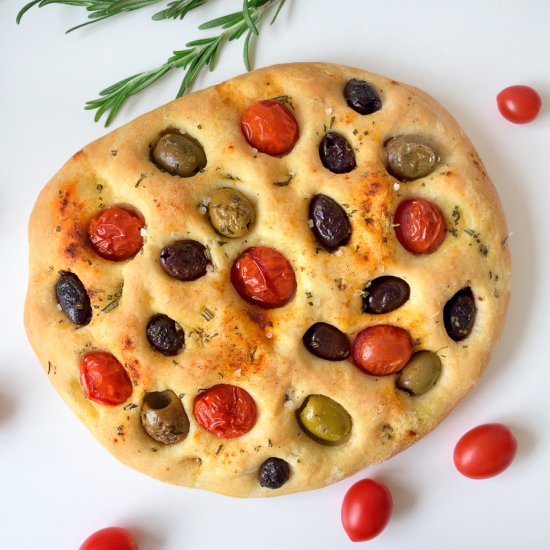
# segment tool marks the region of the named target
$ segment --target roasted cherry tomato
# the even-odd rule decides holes
[[[94,533],[83,542],[79,549],[80,550],[138,550],[138,546],[129,531],[123,528],[117,527],[109,527],[100,530]]]
[[[350,487],[345,496],[342,504],[341,515],[342,524],[350,539],[354,542],[367,541],[379,535],[389,522],[393,508],[393,502],[391,494],[386,486],[371,479],[363,479]]]
[[[241,128],[248,142],[259,151],[272,156],[284,155],[292,149],[299,137],[298,123],[292,113],[282,103],[272,100],[262,100],[248,107],[241,116]]]
[[[227,384],[222,384],[214,386],[199,394],[195,400],[194,407],[194,414],[200,426],[221,438],[230,439],[238,437],[250,431],[256,423],[257,410],[255,402],[247,391],[239,387]]]
[[[515,85],[506,88],[497,95],[497,105],[499,110],[503,117],[512,122],[517,124],[528,123],[535,119],[540,111],[542,104],[541,99],[537,91],[530,87],[522,85]]]
[[[288,261],[280,252],[268,247],[251,247],[244,251],[234,262],[231,271],[231,280],[234,287],[243,299],[262,308],[276,308],[281,307],[288,303],[295,293],[297,285],[293,269]]]
[[[513,462],[517,449],[517,441],[511,431],[505,425],[497,423],[491,423],[478,426],[461,437],[454,450],[454,463],[459,472],[472,479],[482,479],[495,476],[502,472]]]
[[[402,328],[389,325],[375,325],[364,329],[357,334],[352,346],[352,353],[353,361],[356,366],[370,374],[377,376],[382,376],[396,373],[406,365],[412,355],[413,345],[409,333]]]
[[[81,364],[80,369],[80,381],[87,398],[100,404],[113,406],[118,405],[126,401],[132,393],[133,387],[128,375],[120,362],[111,354],[106,352],[96,351],[86,355]]]
[[[446,225],[443,215],[437,206],[430,202],[424,199],[414,199],[410,200],[406,200],[400,203],[395,213],[394,220],[396,237],[405,249],[414,254],[428,254],[433,252],[439,248],[445,237],[446,233]]]
[[[89,239],[93,249],[99,256],[112,261],[121,261],[129,259],[139,252],[143,244],[141,230],[144,226],[144,222],[140,216],[131,211],[116,206],[102,210],[90,220],[88,231]]]

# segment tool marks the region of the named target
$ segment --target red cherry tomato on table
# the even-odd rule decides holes
[[[138,546],[130,533],[125,529],[118,527],[109,527],[100,530],[94,533],[83,542],[79,549],[80,550],[138,550]]]
[[[430,202],[424,199],[414,199],[410,200],[406,200],[400,203],[394,215],[395,233],[398,240],[405,249],[414,254],[428,254],[433,252],[439,248],[445,237],[446,233],[446,225],[443,215],[437,206]]]
[[[251,247],[243,252],[235,261],[231,271],[231,282],[241,297],[248,302],[263,308],[277,308],[286,305],[294,295],[297,287],[296,279],[292,267],[286,258],[280,252],[268,247]]]
[[[402,328],[389,325],[375,325],[364,329],[358,333],[352,345],[352,357],[355,365],[368,373],[377,376],[382,376],[392,374],[402,369],[410,359],[413,347],[411,339],[408,332]]]
[[[454,451],[454,463],[459,472],[472,479],[482,479],[496,476],[507,468],[513,462],[517,449],[517,441],[508,427],[498,423],[491,423],[478,426],[465,434],[458,442]]]
[[[101,211],[90,220],[88,231],[89,240],[93,249],[99,256],[112,261],[122,261],[130,258],[137,254],[143,245],[143,238],[140,231],[144,226],[144,220],[134,212],[118,207],[112,207]]]
[[[367,541],[379,535],[389,522],[393,509],[393,502],[391,494],[386,486],[371,479],[364,479],[351,486],[344,498],[341,510],[341,520],[345,531],[353,542]]]
[[[257,415],[257,408],[254,400],[247,391],[239,387],[227,384],[221,384],[211,387],[197,396],[194,405],[194,414],[200,426],[218,436],[227,439],[236,438],[250,431],[255,424]]]
[[[132,383],[122,364],[110,353],[98,351],[87,354],[83,360],[80,367],[80,380],[85,394],[88,399],[101,404],[115,406],[124,402],[131,396],[133,389]]]
[[[497,105],[500,112],[504,118],[511,122],[518,124],[527,123],[535,119],[540,111],[542,104],[541,99],[537,91],[530,87],[522,85],[515,85],[506,88],[497,95]]]
[[[259,151],[272,156],[284,155],[292,149],[299,137],[298,123],[292,113],[282,104],[273,100],[262,100],[250,106],[243,112],[241,120],[241,128],[248,142]]]

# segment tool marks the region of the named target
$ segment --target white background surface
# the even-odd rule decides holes
[[[0,150],[2,171],[0,178],[0,474],[1,478],[0,549],[75,550],[91,532],[113,523],[132,529],[142,550],[269,549],[335,549],[353,548],[340,525],[340,503],[352,481],[369,476],[384,481],[393,493],[395,508],[391,523],[378,539],[358,546],[376,549],[550,549],[549,499],[550,479],[549,345],[550,265],[548,240],[550,129],[550,3],[546,1],[353,1],[289,0],[274,28],[265,26],[255,57],[255,67],[290,61],[325,60],[364,68],[423,88],[442,102],[461,123],[478,149],[500,194],[513,236],[509,239],[514,261],[514,291],[505,331],[490,366],[476,388],[438,429],[410,449],[386,463],[322,490],[267,500],[238,500],[162,484],[117,463],[93,438],[66,407],[46,379],[23,333],[22,314],[27,274],[27,219],[39,190],[73,152],[106,132],[82,107],[85,100],[95,98],[98,91],[121,78],[160,64],[175,49],[182,49],[186,41],[205,35],[195,29],[201,22],[241,7],[239,1],[219,0],[191,13],[185,21],[152,22],[155,6],[64,36],[65,29],[82,21],[85,12],[77,8],[53,6],[31,10],[17,27],[14,18],[23,1],[0,0]],[[460,436],[474,425],[494,421],[507,423],[518,437],[519,451],[515,463],[501,476],[485,481],[471,481],[458,474],[452,463],[453,447]],[[538,88],[546,105],[536,122],[519,127],[502,119],[496,108],[495,97],[503,87],[520,82]],[[113,128],[174,98],[181,76],[173,74],[133,100],[122,111]],[[200,78],[195,90],[243,72],[240,42],[224,49],[217,71]]]

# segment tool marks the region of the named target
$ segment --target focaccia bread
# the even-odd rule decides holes
[[[52,384],[95,437],[122,462],[162,481],[238,496],[269,496],[321,487],[388,458],[414,443],[437,425],[476,382],[488,362],[504,322],[511,282],[506,222],[496,192],[476,151],[457,123],[435,100],[416,88],[357,69],[324,63],[273,65],[171,102],[79,150],[47,185],[38,198],[30,220],[30,276],[25,315],[27,334]]]

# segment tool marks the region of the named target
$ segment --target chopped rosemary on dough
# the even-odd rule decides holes
[[[215,317],[214,313],[207,308],[205,307],[201,313],[201,315],[207,320],[205,321],[209,321]]]

